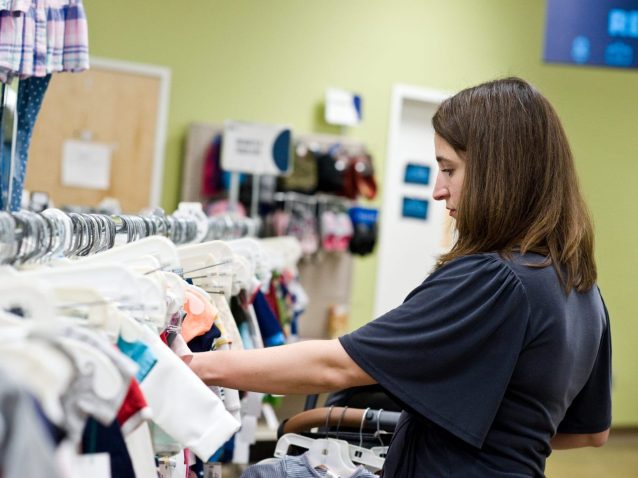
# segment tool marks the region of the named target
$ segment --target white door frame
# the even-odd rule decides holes
[[[158,101],[158,110],[156,120],[152,175],[149,199],[149,207],[154,208],[159,207],[161,202],[166,141],[170,92],[171,70],[167,67],[96,57],[91,56],[90,61],[91,69],[98,69],[153,77],[160,79],[160,89]]]
[[[384,176],[379,245],[377,252],[378,262],[373,316],[378,317],[401,303],[405,296],[423,280],[435,262],[431,259],[442,251],[444,223],[444,206],[431,200],[437,167],[432,144],[424,138],[433,135],[429,114],[435,110],[441,102],[452,95],[447,92],[402,84],[393,86],[391,104],[387,151]],[[428,200],[428,219],[424,221],[403,218],[401,212],[402,198],[414,196]],[[415,161],[430,167],[430,180],[427,186],[406,184],[403,180],[407,163]],[[405,119],[419,109],[422,102],[425,110],[418,118],[418,123],[407,123]],[[407,145],[407,135],[412,135],[418,147]],[[421,121],[423,121],[423,136],[421,136]]]

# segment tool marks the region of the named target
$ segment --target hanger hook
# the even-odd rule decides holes
[[[334,405],[331,405],[328,411],[326,418],[325,426],[325,430],[326,438],[328,437],[328,433],[331,415],[334,407]]]
[[[348,408],[347,404],[345,407],[343,407],[342,411],[339,418],[337,425],[336,437],[337,439],[339,438],[339,434],[342,421],[346,412]]]
[[[363,441],[363,429],[367,414],[370,410],[370,406],[366,408],[362,416],[359,431],[359,447],[362,447]]]
[[[383,411],[383,409],[379,409],[377,414],[376,421],[376,431],[374,435],[378,438],[381,445],[382,446],[386,446],[381,438],[380,420],[381,414]]]

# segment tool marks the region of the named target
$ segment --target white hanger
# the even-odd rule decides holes
[[[158,274],[151,274],[151,276],[160,275],[165,283],[165,289],[167,301],[167,315],[171,316],[180,310],[185,301],[186,286],[187,284],[184,280],[175,273],[164,271],[158,271]]]
[[[100,264],[94,265],[83,263],[65,267],[52,268],[21,272],[22,276],[28,279],[38,279],[51,288],[91,288],[99,292],[105,301],[116,301],[119,306],[133,311],[134,316],[152,320],[155,323],[164,323],[166,319],[166,305],[163,294],[158,285],[146,277],[137,275],[125,267],[113,264],[107,265]]]
[[[76,262],[84,264],[110,264],[125,263],[129,265],[142,264],[147,264],[144,256],[152,256],[159,260],[160,266],[164,269],[174,270],[179,269],[180,264],[176,246],[167,238],[160,236],[151,236],[146,238],[123,245],[79,259]]]
[[[184,271],[184,278],[192,278],[193,283],[201,287],[207,291],[218,291],[223,293],[228,299],[231,295],[233,252],[229,246],[223,241],[211,241],[203,243],[181,246],[176,249]]]
[[[250,290],[251,285],[254,274],[248,259],[241,255],[235,254],[232,265],[232,271],[233,277],[231,295],[237,295],[242,289],[246,290]]]
[[[301,245],[298,239],[292,236],[281,236],[262,239],[260,241],[269,258],[272,256],[277,256],[281,263],[275,264],[278,270],[289,268],[295,270],[298,263],[302,256],[302,250]]]
[[[81,370],[90,370],[93,374],[92,388],[96,395],[105,400],[110,400],[115,398],[121,396],[124,387],[128,388],[128,383],[124,383],[124,380],[120,372],[109,358],[100,351],[92,346],[74,339],[64,338],[58,338],[60,344],[73,356],[77,366]]]
[[[68,388],[74,376],[74,367],[70,360],[70,358],[54,347],[47,344],[46,341],[25,339],[21,340],[10,340],[8,335],[4,335],[3,340],[0,344],[0,360],[5,368],[19,379],[36,396],[46,415],[54,424],[61,425],[64,419],[64,413],[61,406],[60,397]]]
[[[22,310],[25,314],[27,318],[44,321],[48,321],[52,319],[56,316],[56,311],[54,307],[54,299],[50,292],[37,280],[29,279],[17,273],[15,274],[9,274],[0,280],[0,309],[7,310],[16,307]]]
[[[349,445],[347,441],[330,438],[323,438],[315,439],[292,433],[289,433],[284,435],[278,440],[274,454],[275,457],[281,458],[287,455],[288,449],[292,445],[308,449],[307,456],[309,464],[314,468],[321,466],[325,466],[331,473],[335,474],[340,478],[345,478],[349,477],[355,473],[357,468],[350,458]]]
[[[242,238],[238,239],[227,241],[228,246],[237,254],[241,255],[248,259],[251,265],[253,274],[262,282],[268,279],[269,270],[268,265],[268,261],[263,247],[260,241],[254,238]]]
[[[363,439],[363,426],[368,412],[371,408],[367,408],[362,415],[359,431],[359,445],[349,444],[349,454],[350,458],[353,462],[361,464],[374,471],[382,469],[384,464],[384,458],[375,453],[374,450],[362,447]]]

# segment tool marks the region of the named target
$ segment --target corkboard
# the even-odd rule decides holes
[[[149,206],[152,187],[160,97],[162,87],[160,78],[142,74],[93,67],[92,69],[78,74],[65,73],[53,75],[34,129],[29,155],[25,188],[31,191],[43,191],[49,193],[56,206],[69,205],[96,206],[106,196],[120,200],[123,211],[134,213]],[[110,144],[113,148],[110,176],[110,186],[106,191],[63,186],[61,180],[62,151],[64,142],[71,139],[89,139],[94,142]]]

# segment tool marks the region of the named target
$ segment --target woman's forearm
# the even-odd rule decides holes
[[[197,353],[189,365],[204,382],[210,385],[217,385],[241,390],[280,394],[304,394],[328,392],[354,386],[371,384],[376,382],[356,364],[347,354],[338,340],[314,340],[263,349],[240,351],[221,351]]]
[[[609,430],[607,430],[602,432],[589,434],[574,434],[558,433],[552,438],[550,444],[553,450],[569,449],[585,447],[599,447],[605,444],[609,435]]]

